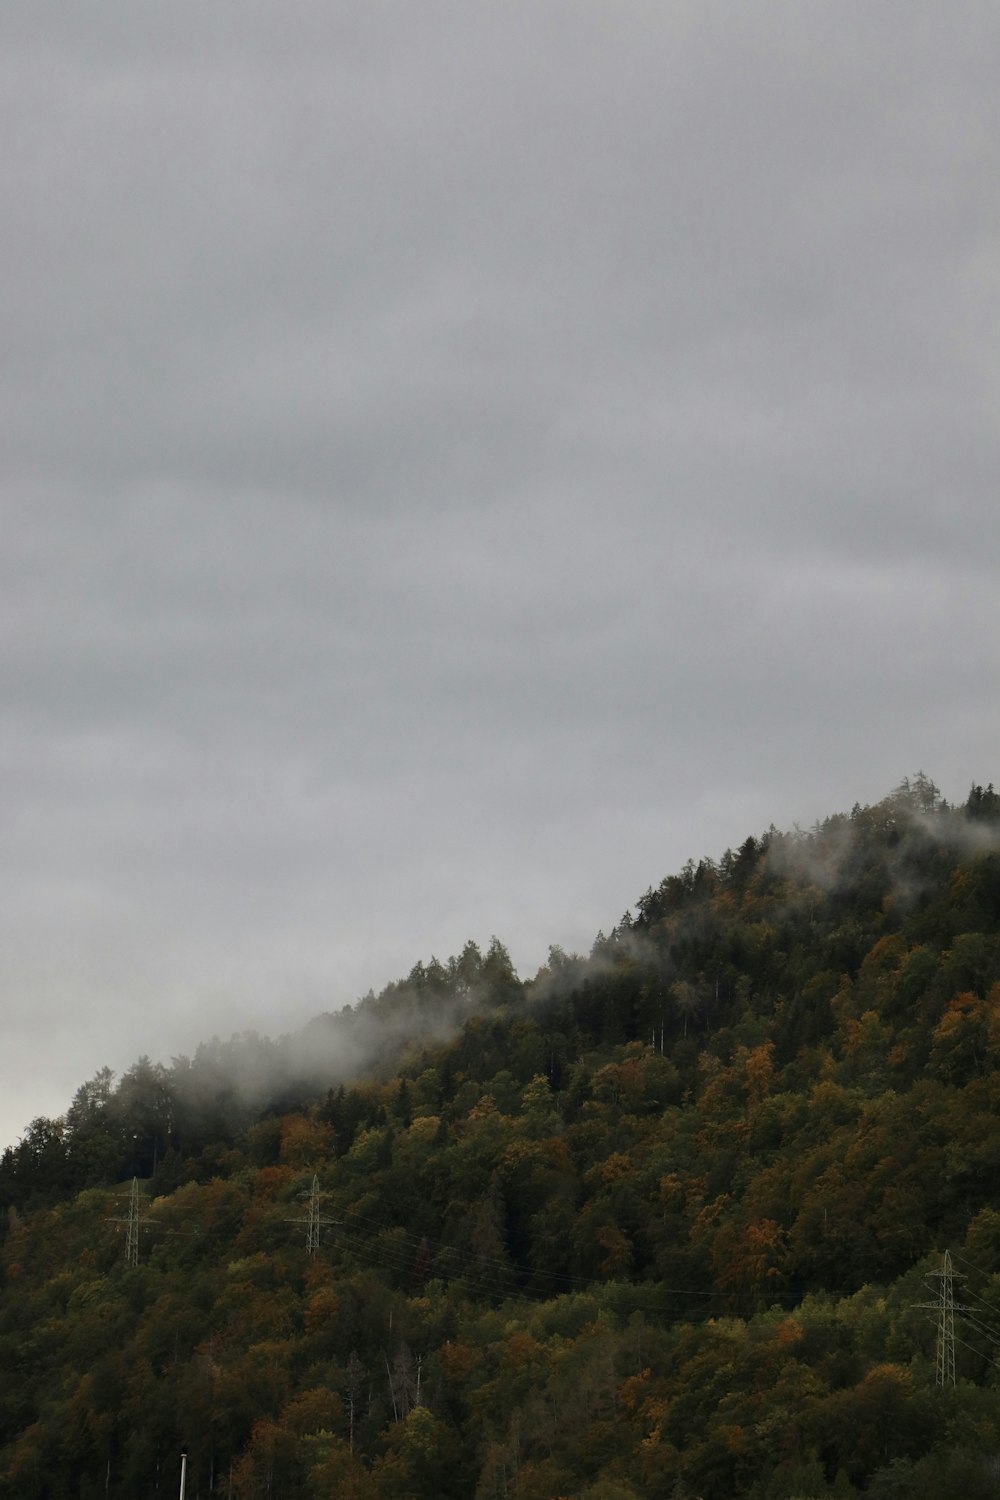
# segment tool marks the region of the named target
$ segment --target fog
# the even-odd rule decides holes
[[[3,370],[0,374],[0,749],[5,786],[0,969],[6,1048],[0,1137],[12,1141],[34,1115],[61,1113],[82,1079],[250,1027],[276,1036],[494,932],[529,977],[553,944],[583,952],[641,893],[687,860],[878,798],[922,765],[952,801],[992,778],[1000,725],[997,513],[1000,142],[994,125],[998,14],[980,5],[781,6],[536,4],[177,4],[153,10],[49,9],[12,0],[0,15]]]

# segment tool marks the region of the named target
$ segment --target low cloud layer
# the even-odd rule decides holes
[[[7,5],[0,20],[5,234],[1,255],[0,473],[4,842],[0,969],[7,1046],[2,1133],[11,1140],[35,1113],[58,1113],[83,1077],[249,1025],[276,1033],[496,931],[529,974],[552,942],[583,950],[638,894],[691,856],[878,797],[920,765],[957,799],[973,780],[998,779],[999,150],[993,117],[1000,20],[983,6],[796,7],[386,4],[179,4],[154,12]]]

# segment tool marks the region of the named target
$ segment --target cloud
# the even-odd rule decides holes
[[[0,190],[9,204],[0,289],[6,359],[0,377],[0,678],[6,799],[2,993],[20,1039],[9,1135],[102,1064],[192,1049],[206,1032],[252,1025],[274,1032],[496,930],[528,973],[554,942],[583,950],[640,891],[697,854],[877,796],[922,763],[954,798],[989,777],[997,736],[996,471],[998,162],[993,119],[995,22],[978,7],[733,7],[566,4],[539,6],[178,4],[152,13],[45,12],[14,0],[0,22]]]

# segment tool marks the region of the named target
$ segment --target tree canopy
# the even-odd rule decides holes
[[[952,807],[921,772],[878,803],[787,834],[773,829],[664,878],[582,957],[556,949],[532,980],[518,978],[500,941],[416,965],[406,978],[291,1037],[215,1040],[167,1066],[142,1058],[118,1080],[106,1068],[79,1088],[62,1119],[35,1119],[0,1162],[0,1491],[19,1497],[128,1496],[172,1485],[181,1448],[187,1449],[190,1495],[395,1497],[762,1500],[1000,1493],[1000,1210],[995,1199],[1000,1157],[1000,798],[989,784]],[[961,1275],[954,1386],[936,1384],[937,1274],[946,1248]]]

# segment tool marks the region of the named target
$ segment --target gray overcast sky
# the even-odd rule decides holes
[[[495,931],[528,975],[553,943],[583,949],[647,888],[694,856],[878,797],[921,766],[956,800],[977,780],[999,779],[1000,137],[997,102],[1000,7],[982,4],[535,0],[58,4],[5,0],[0,25],[0,318],[2,841],[0,967],[4,1044],[0,1145],[40,1113],[58,1114],[97,1067],[170,1056],[247,1025],[275,1034]]]

